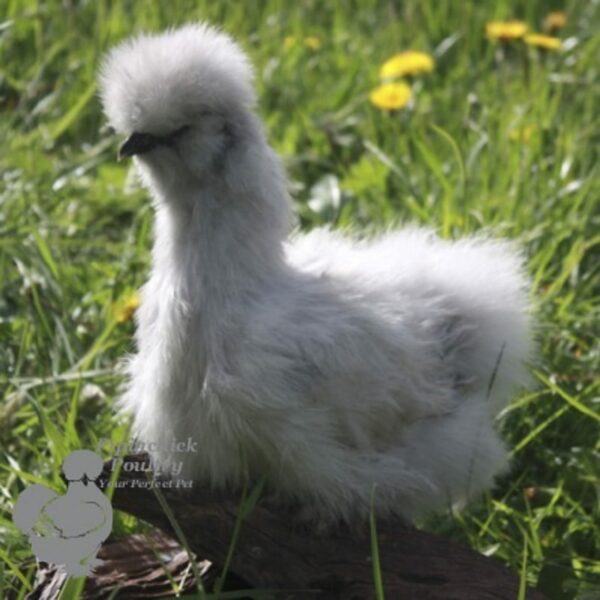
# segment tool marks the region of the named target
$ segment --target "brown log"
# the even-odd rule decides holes
[[[324,535],[294,523],[289,511],[265,499],[260,501],[244,520],[230,567],[232,573],[246,581],[252,588],[288,591],[278,597],[290,599],[322,599],[367,600],[375,597],[368,524],[351,531],[341,527]],[[377,525],[382,576],[386,600],[515,600],[518,596],[519,578],[505,566],[455,542],[396,521],[379,521]],[[160,488],[195,554],[220,566],[224,564],[232,537],[240,498],[232,493],[219,495],[197,484],[191,491]],[[134,470],[129,471],[123,468],[112,501],[114,507],[150,523],[171,535],[175,534],[153,491],[138,485],[146,479]],[[139,455],[126,457],[125,464],[133,466],[147,459]],[[544,596],[538,591],[528,589],[527,598],[531,600],[544,600]],[[105,477],[110,476],[110,463],[106,463]]]
[[[120,599],[141,599],[175,597],[174,587],[183,593],[191,594],[197,591],[188,555],[174,539],[155,529],[145,534],[136,534],[117,539],[110,539],[102,545],[97,557],[102,561],[86,579],[82,600],[101,600],[116,597]],[[27,596],[27,600],[59,600],[67,575],[63,568],[40,562],[33,590]],[[216,572],[208,561],[195,559],[198,572],[206,589],[214,583]]]

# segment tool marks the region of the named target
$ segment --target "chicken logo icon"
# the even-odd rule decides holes
[[[25,489],[20,495],[14,507],[13,520],[17,527],[28,536],[34,553],[39,560],[64,566],[66,573],[71,576],[86,576],[97,563],[96,554],[101,544],[108,536],[112,529],[112,507],[108,499],[95,483],[102,470],[103,464],[101,458],[94,452],[87,450],[78,450],[71,453],[63,462],[63,472],[68,482],[68,489],[62,497],[43,485],[35,484]]]

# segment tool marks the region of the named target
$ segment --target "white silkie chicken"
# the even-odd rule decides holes
[[[255,479],[265,476],[271,491],[321,522],[349,520],[367,515],[374,483],[376,513],[410,518],[462,501],[490,485],[494,475],[506,465],[505,448],[493,428],[493,416],[524,377],[523,363],[529,351],[527,283],[519,255],[505,243],[474,238],[451,243],[419,228],[396,231],[371,240],[354,240],[324,229],[289,238],[291,208],[284,171],[256,115],[251,66],[243,52],[227,35],[200,23],[128,40],[110,53],[101,72],[102,100],[111,126],[128,137],[120,150],[121,156],[134,156],[137,168],[154,201],[155,223],[152,271],[137,316],[137,352],[128,364],[128,386],[121,405],[134,415],[134,430],[160,466],[183,460],[183,475],[213,487],[240,486],[246,476]],[[175,451],[172,442],[196,441],[198,452],[182,451]]]

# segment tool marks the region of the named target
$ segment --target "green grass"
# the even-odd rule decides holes
[[[532,366],[535,384],[506,409],[499,421],[514,455],[512,469],[489,495],[461,513],[438,515],[424,525],[509,564],[529,584],[537,584],[553,599],[600,598],[599,336],[600,242],[599,112],[600,4],[589,1],[545,2],[541,0],[482,2],[435,1],[245,2],[150,0],[144,2],[4,0],[0,9],[0,174],[0,383],[4,400],[0,408],[0,595],[24,596],[36,570],[26,539],[11,525],[12,504],[24,485],[36,481],[60,487],[59,468],[66,453],[77,447],[94,448],[99,438],[122,440],[127,430],[112,415],[119,380],[113,372],[120,358],[132,348],[132,324],[117,322],[114,309],[143,282],[148,265],[153,220],[149,202],[124,163],[116,163],[117,140],[106,128],[98,105],[95,78],[103,51],[129,34],[204,18],[221,25],[238,38],[254,60],[263,115],[273,143],[286,159],[303,228],[324,224],[378,230],[403,221],[429,225],[451,238],[486,228],[521,242],[527,254],[538,314],[539,355]],[[371,107],[368,98],[382,61],[406,47],[434,53],[436,71],[414,81],[414,107],[392,114]],[[543,54],[516,42],[503,49],[485,39],[485,22],[493,18],[520,17],[538,29],[547,11],[564,8],[570,20],[560,35],[567,40],[563,52]],[[318,36],[322,47],[312,50],[302,42],[306,36]],[[138,526],[128,518],[118,518],[117,532]],[[285,37],[295,35],[296,43],[284,49]]]

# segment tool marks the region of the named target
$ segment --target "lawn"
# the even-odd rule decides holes
[[[32,583],[36,567],[25,537],[11,523],[14,498],[31,482],[60,486],[60,463],[73,448],[94,448],[99,438],[124,439],[128,425],[114,416],[113,405],[120,382],[116,367],[132,346],[134,291],[145,281],[152,235],[152,210],[128,163],[116,162],[117,137],[106,127],[97,98],[96,75],[104,51],[133,32],[159,29],[202,18],[221,25],[241,42],[255,64],[261,112],[274,147],[285,157],[300,224],[305,230],[322,224],[373,232],[408,222],[427,225],[449,239],[482,230],[519,241],[526,253],[536,308],[538,352],[531,366],[532,383],[498,418],[513,456],[512,468],[486,497],[472,503],[466,511],[437,515],[422,526],[459,540],[511,566],[528,584],[537,584],[552,600],[600,598],[600,347],[600,275],[600,111],[600,2],[592,1],[499,0],[495,2],[432,0],[395,2],[380,0],[219,2],[174,0],[145,2],[4,0],[0,9],[0,173],[0,493],[0,597],[23,597]],[[374,106],[369,95],[378,86],[380,65],[393,55],[407,48],[427,52],[436,60],[432,72],[405,78],[413,93],[408,105],[393,111]],[[551,10],[565,11],[567,23],[553,34],[563,39],[561,50],[542,49],[519,40],[495,41],[486,38],[486,22],[517,17],[539,32]],[[128,531],[140,526],[121,515],[115,530]]]

